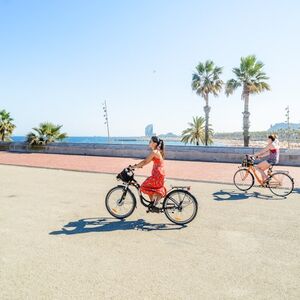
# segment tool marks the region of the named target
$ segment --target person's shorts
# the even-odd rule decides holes
[[[279,162],[275,159],[267,159],[267,162],[272,165],[275,165]]]

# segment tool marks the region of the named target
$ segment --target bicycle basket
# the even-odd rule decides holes
[[[254,164],[254,159],[250,157],[247,157],[243,159],[242,163],[242,167],[248,167]]]
[[[122,172],[117,175],[117,179],[122,181],[126,183],[130,182],[130,180],[131,182],[134,176],[134,173],[129,168],[125,168]]]

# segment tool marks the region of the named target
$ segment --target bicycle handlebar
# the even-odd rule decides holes
[[[246,154],[246,158],[247,157],[251,159],[255,160],[259,157],[258,156]]]

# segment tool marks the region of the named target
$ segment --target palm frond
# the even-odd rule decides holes
[[[236,88],[240,86],[244,87],[242,94],[242,99],[246,94],[259,93],[270,89],[270,85],[266,82],[269,78],[263,70],[264,65],[263,62],[257,60],[256,55],[249,55],[249,56],[241,58],[239,67],[233,68],[233,72],[235,76],[235,78],[228,81],[226,85],[225,92],[227,96],[233,93]]]
[[[10,113],[3,109],[3,110],[0,111],[0,141],[9,141],[12,139],[10,138],[13,133],[13,132],[16,127],[16,125],[11,122],[13,122],[13,118],[11,118]]]
[[[201,117],[193,117],[193,121],[187,124],[190,126],[186,129],[182,131],[181,141],[186,144],[190,143],[198,145],[201,143],[204,144],[205,142],[205,118]],[[210,126],[209,131],[209,137],[208,142],[209,144],[213,143],[212,139],[213,131]]]
[[[242,85],[242,83],[241,82],[236,80],[237,79],[231,79],[227,81],[225,88],[225,92],[226,96],[228,96],[232,94],[233,94],[233,93],[236,89]]]
[[[61,141],[67,137],[67,133],[61,133],[60,131],[62,127],[62,125],[56,125],[50,122],[43,122],[45,123],[41,123],[40,122],[39,127],[32,128],[34,132],[30,132],[27,136],[27,142],[32,145],[43,145],[57,141]]]
[[[208,60],[203,63],[199,63],[196,67],[196,73],[192,74],[192,83],[191,85],[193,90],[200,96],[207,99],[209,94],[212,94],[217,97],[221,90],[224,83],[220,78],[221,73],[222,75],[223,68],[221,67],[215,66],[214,61]]]

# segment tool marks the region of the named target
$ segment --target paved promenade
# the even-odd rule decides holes
[[[266,190],[255,188],[248,194],[240,193],[231,185],[189,182],[200,204],[198,217],[185,228],[170,224],[163,214],[147,214],[140,204],[132,216],[124,221],[119,221],[110,217],[104,206],[105,193],[116,183],[115,175],[32,168],[0,165],[0,300],[89,299],[198,299],[204,300],[221,299],[249,299],[296,300],[300,299],[300,211],[299,190],[284,200],[274,197]],[[180,181],[169,180],[168,184],[176,184]]]
[[[16,153],[0,152],[0,164],[7,164],[25,166],[42,167],[58,169],[84,171],[104,173],[114,174],[119,173],[122,169],[130,164],[134,164],[140,160],[128,158],[104,157],[89,156],[67,155],[43,154],[22,154]],[[166,166],[167,178],[190,180],[219,183],[232,183],[233,175],[237,169],[238,164],[199,162],[177,161],[166,161]],[[296,167],[276,166],[275,169],[282,169],[290,171],[290,173],[295,180],[295,186],[300,188],[300,167]],[[137,170],[136,174],[139,175],[148,176],[152,170],[150,165],[141,170]]]

